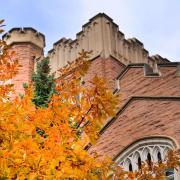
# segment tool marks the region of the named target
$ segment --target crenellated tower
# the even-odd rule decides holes
[[[48,55],[50,58],[50,63],[52,68],[52,72],[54,72],[60,68],[66,65],[68,61],[72,61],[78,57],[78,53],[83,49],[87,51],[92,51],[91,58],[94,59],[99,56],[104,59],[108,59],[109,57],[113,57],[125,65],[133,63],[146,63],[150,65],[156,73],[157,69],[156,64],[160,62],[165,62],[169,60],[165,59],[158,55],[154,56],[153,57],[149,56],[149,52],[145,49],[143,43],[136,38],[132,38],[126,39],[124,34],[119,30],[119,26],[114,22],[112,18],[103,13],[100,13],[90,19],[87,23],[82,26],[82,30],[76,34],[76,38],[75,40],[63,38],[53,44],[53,48],[49,51]]]
[[[31,80],[34,69],[36,59],[44,55],[45,40],[45,36],[41,33],[32,28],[27,27],[25,28],[14,28],[9,31],[5,34],[4,34],[2,38],[6,41],[9,46],[10,44],[12,49],[16,52],[19,63],[21,66],[19,70],[18,75],[14,78],[12,79],[15,89],[17,93],[23,93],[24,91],[22,85],[24,83],[29,83]]]

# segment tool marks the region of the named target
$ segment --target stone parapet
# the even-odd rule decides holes
[[[34,71],[34,65],[36,68],[36,60],[43,56],[43,54],[45,43],[45,39],[44,35],[36,31],[35,29],[31,28],[14,28],[2,36],[3,40],[5,40],[8,45],[11,45],[11,50],[15,51],[16,52],[16,56],[18,59],[19,63],[21,66],[18,71],[18,74],[11,80],[14,85],[15,92],[18,94],[22,94],[24,93],[24,89],[22,85],[24,83],[30,83],[32,79],[32,75]]]
[[[62,38],[53,45],[53,49],[49,51],[48,55],[50,58],[50,63],[52,68],[52,72],[54,72],[60,68],[66,65],[68,61],[72,61],[78,57],[78,53],[83,49],[87,51],[92,51],[91,58],[95,57],[100,56],[105,59],[112,56],[119,60],[123,64],[127,65],[131,63],[148,63],[153,66],[159,62],[158,57],[155,59],[149,57],[149,53],[144,47],[143,43],[138,40],[139,39],[134,38],[126,39],[123,33],[119,29],[118,25],[114,23],[110,17],[103,13],[100,13],[95,16],[89,20],[89,22],[83,25],[80,32],[76,34],[76,39],[74,40]]]
[[[45,47],[45,36],[41,33],[30,27],[27,27],[23,28],[13,28],[5,34],[4,34],[2,38],[4,39],[2,40],[5,40],[8,45],[10,45],[18,43],[31,43],[36,46],[42,49]]]

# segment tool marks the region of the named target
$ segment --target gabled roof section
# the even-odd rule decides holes
[[[175,97],[176,96],[172,97],[163,97],[159,96],[161,97],[151,96],[132,96],[122,107],[113,118],[108,121],[101,130],[100,133],[101,134],[103,134],[107,128],[109,128],[116,120],[126,109],[133,101],[138,100],[157,100],[164,101],[168,100],[173,101],[180,101],[180,97],[179,96]]]
[[[135,64],[131,64],[127,65],[125,69],[117,76],[116,80],[120,80],[129,70],[129,69],[134,68],[147,68],[147,75],[151,74],[152,75],[151,73],[153,73],[153,69],[152,68],[149,64],[143,63],[133,63]],[[180,63],[178,62],[170,62],[166,63],[163,63],[157,64],[157,66],[162,67],[178,67]],[[156,74],[155,72],[154,74]]]

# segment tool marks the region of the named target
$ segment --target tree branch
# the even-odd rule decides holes
[[[90,108],[88,110],[83,116],[80,122],[77,127],[77,129],[78,129],[84,120],[85,118],[89,113],[93,107],[93,104],[91,104]]]

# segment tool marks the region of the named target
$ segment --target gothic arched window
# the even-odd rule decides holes
[[[161,153],[158,151],[157,156],[158,162],[161,163],[162,161]]]
[[[152,164],[151,158],[151,154],[149,152],[147,155],[147,162],[149,166],[150,168],[151,166],[151,162]]]
[[[151,163],[154,162],[158,162],[160,163],[165,160],[165,158],[169,150],[177,148],[176,144],[170,138],[158,137],[152,137],[150,138],[145,138],[138,141],[137,141],[129,146],[122,152],[116,157],[116,162],[118,162],[125,170],[130,171],[134,171],[140,169],[141,169],[142,164],[142,161],[146,161],[149,165],[150,169],[151,167]],[[167,176],[169,173],[172,177],[173,174],[171,170],[166,172]]]
[[[129,167],[129,171],[133,171],[132,164],[130,162]]]
[[[142,165],[141,161],[141,157],[138,157],[138,169],[140,170]]]

